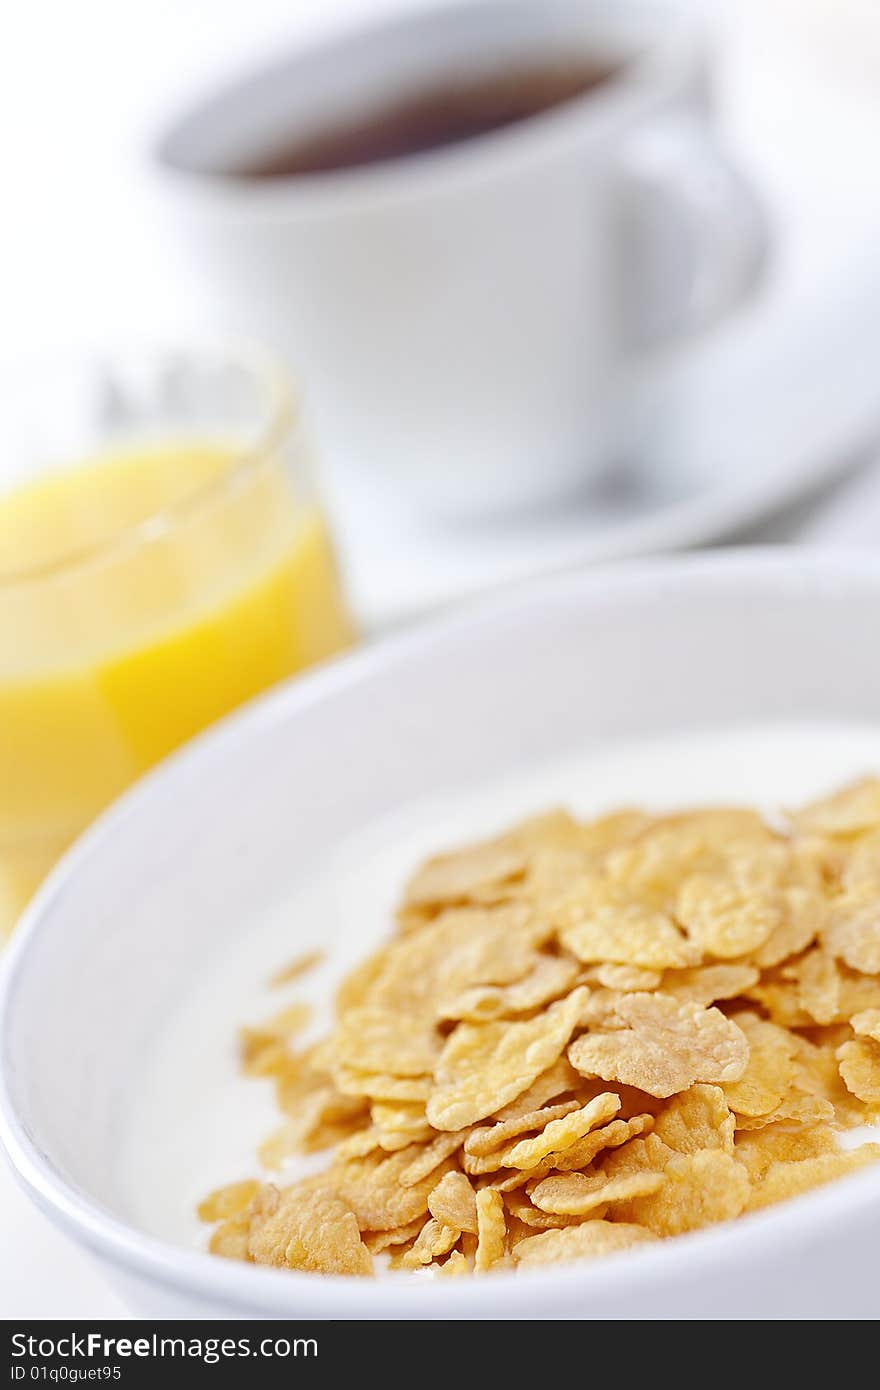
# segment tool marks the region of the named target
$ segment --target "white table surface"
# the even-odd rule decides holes
[[[131,152],[162,111],[194,84],[266,50],[276,39],[333,26],[352,14],[379,9],[382,0],[194,0],[85,0],[63,7],[54,0],[32,0],[16,7],[12,38],[0,56],[0,161],[8,194],[0,255],[1,359],[49,346],[199,329],[199,309],[153,248],[139,212],[141,194]],[[833,293],[851,294],[855,275],[870,273],[880,226],[880,189],[854,147],[841,148],[823,120],[830,101],[846,113],[851,131],[880,110],[880,11],[873,0],[743,0],[725,8],[728,31],[722,76],[733,118],[734,144],[775,127],[791,147],[793,129],[818,181],[799,207],[787,208],[785,283],[795,305],[820,281]],[[0,1159],[0,1318],[110,1318],[128,1315],[93,1263],[26,1201]],[[776,525],[769,534],[806,542],[880,546],[880,466],[868,469],[819,505]],[[793,51],[802,75],[796,92],[772,79],[780,52],[790,68]],[[775,141],[765,135],[760,174],[772,185]],[[739,330],[744,355],[758,328],[746,321]],[[863,126],[862,159],[872,158],[868,126]],[[853,219],[853,198],[864,197],[864,216]],[[840,257],[841,224],[852,254]]]

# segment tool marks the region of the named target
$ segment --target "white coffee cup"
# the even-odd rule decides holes
[[[197,104],[159,139],[154,157],[171,194],[193,274],[207,278],[227,323],[284,351],[301,378],[334,483],[364,481],[385,499],[447,513],[487,513],[557,502],[576,493],[625,451],[635,383],[656,348],[721,319],[747,295],[764,256],[764,227],[754,197],[716,145],[708,123],[708,65],[700,31],[678,7],[621,0],[477,0],[442,9],[414,12],[284,58]],[[316,174],[258,180],[235,173],[288,143],[425,89],[477,74],[534,68],[583,55],[614,65],[615,74],[590,93],[483,137],[393,161]]]

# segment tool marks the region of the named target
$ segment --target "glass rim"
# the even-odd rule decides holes
[[[255,471],[301,420],[299,397],[288,370],[277,356],[259,344],[243,341],[195,341],[188,342],[163,341],[131,344],[116,351],[112,345],[72,352],[38,355],[13,367],[11,375],[36,377],[41,368],[78,370],[99,369],[102,363],[159,361],[175,358],[196,362],[230,363],[244,368],[265,389],[265,419],[255,432],[254,441],[238,450],[229,469],[199,485],[176,500],[112,531],[109,535],[40,562],[7,569],[0,566],[0,594],[72,574],[118,552],[122,553],[167,535]],[[25,479],[9,488],[0,487],[0,508],[4,499],[32,480]]]

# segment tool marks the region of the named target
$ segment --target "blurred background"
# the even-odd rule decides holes
[[[707,526],[679,513],[652,531],[652,512],[701,491],[704,476],[722,477],[731,490],[769,469],[780,474],[782,502],[803,502],[796,480],[836,481],[834,464],[860,460],[880,415],[874,368],[880,345],[880,273],[875,254],[880,218],[880,186],[870,153],[880,124],[880,15],[872,0],[722,0],[695,8],[713,29],[718,119],[729,149],[763,198],[772,233],[772,261],[761,293],[736,316],[669,361],[650,447],[665,472],[659,499],[639,480],[638,496],[602,495],[573,516],[520,518],[516,525],[449,530],[412,515],[402,523],[387,494],[379,505],[368,487],[330,496],[337,540],[357,617],[373,630],[497,582],[552,566],[719,538],[733,524],[737,537],[872,540],[880,533],[880,501],[844,506],[842,493],[829,513],[748,514],[740,527],[736,504]],[[166,340],[236,327],[182,258],[180,244],[144,172],[144,154],[158,131],[199,93],[274,54],[383,13],[417,9],[423,0],[253,0],[178,0],[173,4],[81,0],[66,6],[37,0],[18,8],[2,58],[3,160],[7,189],[0,281],[7,358],[55,344],[123,342],[154,334]]]
[[[271,462],[280,449],[300,512],[288,519],[279,473],[251,477],[247,503],[208,521],[197,538],[163,537],[164,553],[103,578],[89,593],[23,603],[6,573],[19,551],[53,565],[47,519],[56,503],[44,491],[19,512],[0,509],[0,928],[41,873],[90,815],[170,747],[263,686],[329,653],[505,583],[565,566],[741,540],[880,548],[880,188],[876,155],[880,124],[880,9],[874,0],[720,0],[691,8],[710,29],[715,113],[722,144],[761,207],[770,254],[752,295],[707,331],[658,355],[628,383],[622,411],[633,426],[614,466],[555,503],[537,499],[543,460],[535,450],[535,504],[504,505],[438,509],[415,501],[374,442],[337,447],[330,417],[317,410],[309,448],[292,428],[271,371],[216,356],[175,367],[172,414],[161,372],[121,369],[104,415],[162,427],[250,431]],[[6,190],[0,245],[0,431],[0,484],[29,482],[27,460],[17,444],[25,395],[43,436],[66,431],[70,406],[45,363],[118,345],[123,355],[151,339],[184,347],[248,332],[216,276],[202,275],[149,157],[160,132],[197,98],[265,61],[385,15],[418,12],[419,0],[30,0],[10,13],[0,60],[0,159]],[[121,1311],[73,1251],[19,1200],[0,1176],[0,1220],[7,1254],[0,1254],[0,1305],[6,1315],[113,1316]],[[250,609],[207,632],[192,616],[231,572],[265,551],[273,564],[245,590]],[[53,797],[66,808],[26,874],[12,836],[27,804],[37,825]],[[88,484],[115,523],[152,516],[127,474],[124,486]],[[162,665],[148,641],[170,612],[186,616],[186,663]],[[100,674],[80,688],[56,683],[60,637]],[[119,641],[110,619],[131,628],[137,616],[137,660],[107,674],[104,649]],[[179,720],[158,721],[168,687],[188,692]],[[316,484],[324,502],[307,534],[301,530],[303,498]],[[534,306],[554,280],[550,256],[534,268]],[[108,714],[126,726],[127,746],[108,751]],[[277,637],[278,614],[297,608],[296,634]],[[416,314],[426,287],[408,287]],[[204,477],[227,465],[202,457]],[[301,384],[308,410],[313,384],[307,371]],[[263,648],[246,645],[259,627]]]

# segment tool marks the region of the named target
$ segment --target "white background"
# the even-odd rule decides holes
[[[155,213],[142,187],[139,151],[172,110],[218,74],[231,73],[291,39],[331,30],[353,16],[421,4],[419,0],[221,0],[19,0],[7,10],[0,64],[0,168],[4,184],[0,268],[3,357],[52,344],[185,329],[196,309],[159,242]],[[876,171],[876,127],[869,126],[880,88],[880,25],[875,0],[714,0],[694,7],[718,20],[724,34],[720,55],[734,134],[744,136],[759,122],[764,146],[755,153],[768,179],[795,159],[809,160],[816,172],[816,196],[795,211],[805,221],[789,244],[786,274],[794,283],[811,248],[848,212],[837,204],[838,188],[848,193],[855,172],[867,187]],[[829,87],[839,102],[865,114],[864,145],[842,149],[822,117]],[[774,82],[781,52],[788,64],[784,88]],[[794,68],[800,75],[800,91],[790,89]]]
[[[331,28],[353,15],[380,10],[381,0],[62,0],[19,0],[7,10],[0,64],[0,164],[4,193],[0,225],[0,362],[53,346],[162,335],[172,338],[203,326],[204,311],[177,270],[141,177],[140,153],[163,116],[201,84],[288,39]],[[880,183],[876,154],[880,129],[880,7],[872,0],[743,0],[709,7],[722,23],[721,74],[724,109],[733,144],[749,150],[752,169],[768,193],[781,255],[776,289],[797,317],[817,298],[859,298],[860,288],[880,282],[875,262],[880,228]],[[125,1315],[90,1263],[25,1202],[0,1164],[0,1317],[95,1318]],[[880,482],[869,476],[805,520],[803,536],[880,542]],[[798,196],[774,205],[773,188],[792,170],[792,162],[805,172]],[[762,328],[748,317],[737,331],[743,354]]]
[[[384,9],[419,6],[422,0],[18,0],[0,52],[0,160],[5,194],[0,222],[0,361],[57,345],[180,338],[208,329],[234,332],[219,303],[195,290],[176,258],[176,240],[144,171],[144,153],[157,129],[199,90],[288,44]],[[749,423],[776,399],[804,397],[815,415],[817,390],[832,400],[849,388],[849,370],[867,373],[880,352],[880,188],[875,155],[880,124],[880,6],[869,0],[691,0],[701,17],[716,24],[721,115],[730,147],[759,186],[768,209],[776,251],[766,293],[735,322],[700,343],[696,371],[685,369],[684,453],[702,460],[705,477],[737,470],[737,450],[756,456]],[[580,553],[581,514],[574,510],[553,525],[439,538],[371,504],[368,493],[335,495],[333,517],[358,618],[370,628],[528,570],[552,567],[556,557]],[[761,538],[796,535],[880,541],[880,473],[818,517],[787,517]],[[812,421],[794,421],[793,455],[794,470],[811,441]],[[726,417],[740,420],[744,438],[731,449]],[[827,337],[831,381],[815,381]],[[771,453],[785,465],[790,442],[777,449],[771,426]]]

